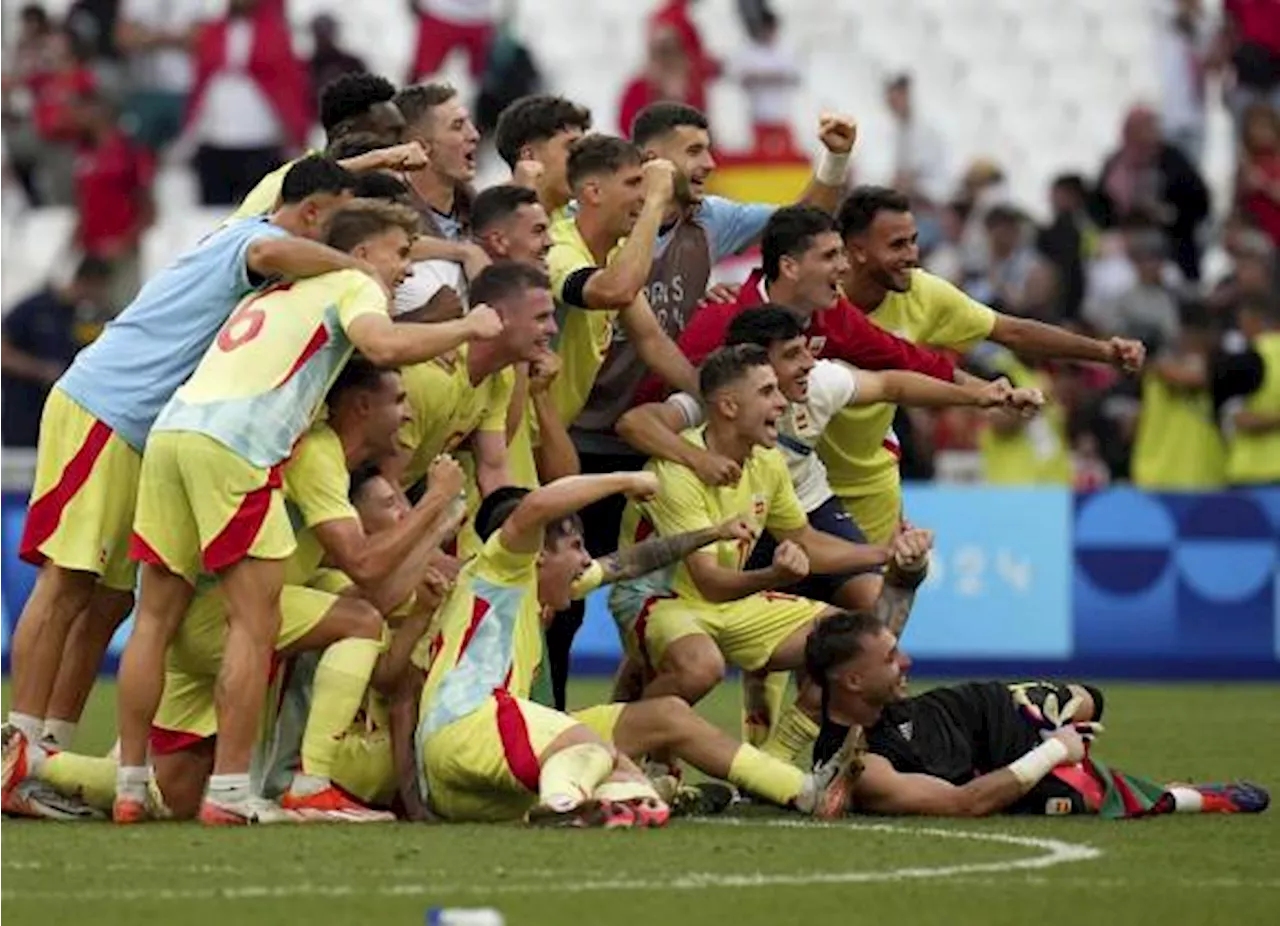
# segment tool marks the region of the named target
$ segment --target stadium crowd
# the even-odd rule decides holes
[[[276,106],[273,138],[206,136],[195,155],[207,201],[239,203],[203,241],[147,280],[89,347],[47,358],[25,350],[6,324],[5,367],[46,388],[37,430],[37,470],[20,553],[40,574],[13,635],[13,696],[4,734],[4,811],[15,815],[142,822],[167,815],[217,825],[295,821],[518,820],[545,826],[661,827],[673,812],[723,807],[727,789],[682,784],[680,762],[775,805],[826,818],[854,810],[917,814],[1241,812],[1265,809],[1267,793],[1252,785],[1162,785],[1106,768],[1088,752],[1104,708],[1098,688],[1037,682],[963,686],[907,697],[909,658],[899,644],[934,538],[901,507],[912,444],[975,433],[990,481],[1071,482],[1070,446],[1101,461],[1112,449],[1103,427],[1137,432],[1132,468],[1155,465],[1154,485],[1270,484],[1280,480],[1280,357],[1273,245],[1246,271],[1258,235],[1233,218],[1236,264],[1228,280],[1186,305],[1177,287],[1199,275],[1194,233],[1209,211],[1188,159],[1162,140],[1153,114],[1136,109],[1097,186],[1070,177],[1054,183],[1056,222],[1037,238],[1000,195],[1000,169],[982,164],[966,176],[964,201],[935,202],[904,173],[901,189],[851,183],[857,121],[826,113],[813,129],[822,151],[794,205],[742,204],[707,192],[715,166],[709,121],[697,106],[659,100],[639,108],[624,137],[592,131],[592,113],[563,96],[524,95],[501,111],[492,138],[511,181],[474,189],[481,133],[456,90],[443,82],[406,85],[355,69],[328,80],[317,98],[325,148],[279,163],[306,133],[308,97]],[[213,109],[246,90],[275,99],[280,4],[235,1],[228,19],[197,33],[194,96]],[[586,593],[605,585],[625,653],[611,703],[565,714],[570,650]],[[110,636],[131,612],[135,620],[118,674],[118,749],[104,758],[68,749]],[[23,314],[66,312],[127,275],[122,254],[87,254],[76,275]],[[733,668],[743,672],[742,740],[711,727],[693,709]],[[759,246],[758,266],[739,287],[711,286],[717,261]],[[107,112],[90,86],[70,90],[74,125]],[[1088,430],[1069,429],[1091,392],[1106,396]],[[1143,391],[1136,424],[1112,410],[1127,389]],[[886,87],[891,105],[910,115],[910,79]],[[1084,277],[1078,305],[1066,303],[1070,262]],[[1214,326],[1236,330],[1245,348],[1221,350]],[[945,410],[938,422],[904,417],[903,408]],[[238,54],[237,81],[218,74]],[[1218,440],[1215,463],[1195,450]]]

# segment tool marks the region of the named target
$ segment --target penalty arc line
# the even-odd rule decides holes
[[[77,891],[3,891],[0,895],[6,900],[160,901],[275,899],[293,897],[406,897],[466,894],[481,895],[559,893],[629,890],[696,890],[720,887],[756,887],[854,884],[951,878],[1042,869],[1099,858],[1103,853],[1095,847],[1052,839],[1018,836],[1014,834],[886,824],[849,824],[783,820],[766,821],[698,820],[698,824],[731,827],[771,827],[874,832],[993,843],[1039,850],[1043,853],[1031,857],[991,862],[864,871],[811,872],[792,874],[687,873],[669,878],[605,879],[556,884],[545,881],[522,884],[424,884],[354,885],[302,883],[290,885],[245,885],[240,887],[175,889],[96,889]]]

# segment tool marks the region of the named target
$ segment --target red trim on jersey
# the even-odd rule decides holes
[[[299,356],[280,383],[282,385],[287,382],[317,353],[329,342],[330,336],[326,327],[322,324],[317,328]]]
[[[42,565],[48,558],[38,550],[58,529],[65,509],[88,480],[97,461],[113,433],[112,429],[103,422],[95,420],[84,440],[63,470],[58,482],[48,491],[29,506],[18,554],[22,560],[36,566]]]
[[[144,537],[135,531],[131,535],[129,549],[129,559],[139,562],[159,566],[168,570],[169,565],[160,554],[151,547]]]
[[[246,494],[235,513],[222,530],[202,551],[202,563],[205,570],[216,573],[233,565],[246,558],[259,533],[269,511],[273,494],[281,485],[281,467],[277,465],[271,468],[265,485]]]
[[[897,442],[886,439],[882,442],[882,446],[891,453],[896,460],[901,460],[901,447]]]
[[[183,751],[189,750],[206,742],[213,742],[217,736],[203,737],[189,732],[172,730],[153,725],[149,729],[149,746],[151,754],[159,756],[168,755]]]
[[[1101,807],[1105,795],[1101,784],[1085,767],[1082,763],[1072,765],[1060,766],[1054,769],[1051,774],[1066,784],[1081,795],[1087,807],[1095,811]]]
[[[642,607],[634,625],[634,631],[640,651],[646,667],[651,673],[655,671],[645,638],[648,620],[651,609],[660,601],[672,599],[677,596],[672,594],[652,596],[647,599]]]
[[[535,793],[539,791],[540,768],[538,758],[530,741],[526,723],[517,701],[507,692],[501,689],[495,689],[494,694],[497,704],[496,717],[499,735],[507,764],[514,777],[530,791]]]
[[[637,525],[635,535],[635,543],[640,543],[650,538],[655,532],[652,522],[646,517],[642,516]]]
[[[481,622],[491,608],[491,603],[484,599],[477,596],[474,600],[471,619],[462,639],[455,664],[456,665],[460,662]]]

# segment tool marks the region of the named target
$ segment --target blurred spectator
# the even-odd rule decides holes
[[[514,25],[509,22],[498,28],[491,45],[488,61],[477,96],[475,110],[475,121],[482,134],[487,136],[493,133],[504,110],[517,100],[542,92],[543,78],[536,61],[528,46],[521,39]]]
[[[775,13],[765,8],[748,32],[749,40],[730,64],[730,72],[745,90],[754,134],[754,153],[760,157],[776,159],[792,159],[802,157],[795,144],[791,123],[795,92],[801,81],[800,70],[794,58],[779,42],[779,23]]]
[[[953,202],[946,205],[939,213],[939,224],[940,240],[929,252],[922,262],[922,266],[930,272],[958,286],[963,285],[965,274],[961,243],[964,232],[966,217],[966,206],[959,202]]]
[[[1239,122],[1247,106],[1258,101],[1267,101],[1280,109],[1280,0],[1223,0],[1224,19],[1222,37],[1223,53],[1231,62],[1235,75],[1235,85],[1227,97],[1230,105]]]
[[[1274,298],[1278,292],[1277,275],[1276,247],[1263,232],[1252,228],[1232,229],[1225,242],[1228,255],[1232,261],[1230,272],[1214,289],[1207,301],[1216,318],[1227,325],[1232,324],[1241,304],[1245,301]]]
[[[121,7],[129,0],[74,0],[66,15],[66,24],[101,71],[104,64],[114,61],[120,57],[115,35]]]
[[[1210,316],[1202,306],[1190,305],[1182,312],[1179,334],[1151,355],[1142,377],[1141,404],[1132,454],[1131,474],[1135,486],[1156,491],[1214,490],[1224,485],[1224,446],[1215,419],[1209,383],[1208,364],[1213,338]]]
[[[195,161],[203,205],[231,205],[240,201],[263,177],[286,159],[286,151],[303,149],[312,122],[305,69],[293,54],[289,27],[284,17],[267,2],[256,0],[230,0],[227,18],[202,26],[196,37],[196,77],[185,131],[197,146]]]
[[[1242,303],[1238,317],[1240,331],[1248,341],[1247,350],[1221,359],[1215,366],[1215,402],[1221,404],[1221,419],[1227,442],[1227,482],[1237,486],[1280,486],[1280,301],[1273,295],[1268,298],[1250,298]]]
[[[81,137],[75,165],[77,220],[76,243],[86,255],[101,259],[112,268],[112,278],[109,296],[112,309],[121,309],[132,299],[141,283],[139,253],[142,234],[154,221],[154,208],[151,196],[154,168],[153,158],[147,150],[130,139],[117,124],[116,115],[110,103],[99,95],[85,95],[77,104],[77,121]]]
[[[1015,411],[996,409],[988,413],[988,426],[980,433],[978,442],[984,482],[998,485],[1018,485],[1069,484],[1071,480],[1071,463],[1065,439],[1065,412],[1055,398],[1052,380],[1045,374],[1031,369],[1005,348],[989,343],[982,343],[969,354],[966,362],[983,377],[1006,376],[1015,387],[1040,388],[1048,401],[1040,414],[1028,420]]]
[[[73,201],[72,174],[76,128],[74,121],[74,105],[78,96],[96,89],[96,80],[72,34],[67,29],[57,29],[50,33],[44,43],[45,54],[41,68],[28,76],[27,83],[33,95],[33,119],[37,139],[34,169],[39,203],[45,205],[68,205]]]
[[[895,123],[892,145],[893,167],[893,187],[912,198],[914,210],[919,210],[922,205],[930,209],[944,202],[948,194],[950,182],[946,168],[944,147],[939,133],[920,118],[914,105],[911,76],[904,73],[893,77],[885,86],[885,102]]]
[[[963,208],[966,218],[960,244],[962,262],[966,275],[979,275],[985,273],[990,261],[985,220],[987,213],[993,208],[1012,199],[1003,169],[994,161],[988,158],[978,158],[971,164],[962,177],[956,200]]]
[[[126,125],[137,140],[155,151],[176,138],[181,133],[184,112],[193,81],[193,71],[190,48],[200,21],[200,4],[172,0],[122,0],[114,37],[119,47],[127,55],[129,90],[125,100]]]
[[[96,258],[88,257],[81,262],[70,282],[59,286],[50,286],[18,303],[5,315],[0,332],[0,399],[3,446],[36,447],[41,413],[50,388],[70,364],[77,352],[96,337],[106,316],[106,292],[111,272],[109,266]]]
[[[15,60],[11,67],[6,61],[6,76],[11,75],[21,80],[47,69],[46,59],[48,54],[46,43],[55,30],[52,21],[43,6],[37,3],[23,5],[19,15],[19,36],[12,50]]]
[[[33,104],[29,81],[32,76],[46,69],[47,43],[54,28],[47,13],[40,4],[26,4],[20,12],[18,39],[10,46],[6,46],[3,60],[3,140],[9,166],[13,177],[19,181],[29,201],[39,203],[40,197],[35,171],[41,146],[30,119],[30,111]]]
[[[1052,267],[1030,245],[1025,217],[1019,210],[1007,205],[999,205],[988,211],[984,221],[987,234],[989,263],[984,273],[968,279],[964,288],[975,299],[1009,314],[1047,318],[1055,316],[1054,306],[1055,282]]]
[[[1057,281],[1059,310],[1065,319],[1079,318],[1085,295],[1087,261],[1097,252],[1098,234],[1096,226],[1088,211],[1089,194],[1084,178],[1077,174],[1064,174],[1054,178],[1050,191],[1050,202],[1053,218],[1049,225],[1040,231],[1037,240],[1037,249],[1053,265]]]
[[[1084,316],[1102,336],[1121,336],[1141,340],[1149,345],[1171,345],[1178,336],[1178,301],[1168,284],[1167,246],[1162,233],[1156,229],[1139,229],[1125,236],[1127,255],[1135,277],[1127,290],[1114,300],[1100,299],[1091,302]]]
[[[1262,231],[1266,233],[1276,245],[1280,246],[1280,111],[1264,103],[1255,103],[1246,110],[1243,117],[1241,150],[1237,181],[1237,194],[1240,207]]]
[[[1121,147],[1107,159],[1101,173],[1097,194],[1103,225],[1113,227],[1136,221],[1154,222],[1163,228],[1174,249],[1174,259],[1187,279],[1199,280],[1201,249],[1197,236],[1200,224],[1208,217],[1210,207],[1208,190],[1198,171],[1181,151],[1161,139],[1159,119],[1151,109],[1139,106],[1130,110],[1124,121]]]
[[[1211,65],[1216,38],[1204,14],[1203,0],[1172,0],[1172,9],[1162,12],[1157,29],[1157,37],[1161,87],[1160,119],[1166,141],[1178,148],[1196,167],[1201,164],[1204,149],[1206,120],[1206,76]]]
[[[340,27],[338,21],[330,14],[319,14],[311,21],[310,28],[313,40],[313,53],[309,64],[312,99],[318,100],[322,89],[334,79],[346,73],[363,72],[367,70],[363,60],[340,47]]]
[[[702,42],[699,29],[690,17],[690,9],[697,0],[668,0],[650,16],[648,28],[650,40],[656,34],[671,31],[676,37],[688,66],[688,86],[683,101],[705,113],[707,112],[707,96],[708,84],[721,74],[721,63],[707,53]],[[630,130],[628,122],[624,127],[624,131]]]
[[[436,75],[450,53],[456,48],[462,48],[467,54],[469,70],[473,78],[480,78],[486,66],[498,16],[497,4],[492,0],[409,0],[409,9],[418,21],[417,45],[409,77],[409,84]]]
[[[691,96],[691,66],[680,40],[672,29],[666,28],[651,32],[648,43],[646,64],[643,71],[626,86],[620,99],[618,120],[621,134],[629,136],[635,118],[641,110],[654,103],[667,101],[696,105]]]

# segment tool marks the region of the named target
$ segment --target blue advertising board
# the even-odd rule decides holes
[[[906,488],[906,510],[913,523],[936,531],[937,547],[930,577],[921,592],[904,641],[919,674],[978,675],[1045,674],[1161,678],[1280,678],[1280,490],[1156,496],[1125,488],[1077,496],[1059,489],[1015,489],[926,485]],[[5,493],[2,504],[2,643],[6,669],[13,624],[31,590],[36,570],[16,559],[26,497]],[[588,601],[587,619],[575,643],[575,670],[611,673],[621,650],[603,592]],[[108,669],[113,668],[128,625],[113,640]]]

